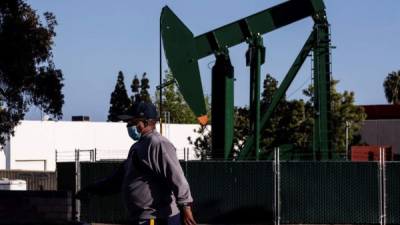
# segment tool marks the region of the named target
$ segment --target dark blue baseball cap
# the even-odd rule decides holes
[[[134,104],[133,105],[127,112],[127,113],[123,115],[119,115],[118,118],[124,121],[127,121],[133,119],[153,119],[158,120],[158,113],[156,108],[155,105],[150,102],[147,102],[141,101]]]

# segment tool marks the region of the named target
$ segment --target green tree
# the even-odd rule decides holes
[[[260,141],[260,149],[264,149],[269,146],[274,146],[281,139],[287,136],[281,136],[277,131],[279,130],[282,134],[282,130],[278,129],[286,127],[280,127],[284,124],[281,124],[281,120],[284,115],[287,104],[286,98],[284,95],[281,100],[267,125],[263,132],[262,137]],[[278,81],[269,74],[267,74],[264,80],[263,85],[263,89],[261,101],[261,110],[264,111],[269,107],[272,101],[273,95],[278,88]]]
[[[139,102],[141,100],[139,92],[140,88],[140,82],[137,76],[138,75],[135,75],[130,87],[131,87],[132,94],[131,99],[132,104],[136,103],[134,102]]]
[[[146,102],[151,102],[151,98],[149,93],[148,90],[150,88],[149,84],[149,80],[146,76],[146,74],[145,72],[142,76],[141,83],[141,92],[140,90],[141,99]]]
[[[262,159],[272,154],[274,147],[288,144],[298,149],[308,145],[307,125],[310,120],[307,120],[305,115],[306,111],[306,103],[302,100],[293,100],[287,101],[285,94],[280,101],[262,133],[260,143]],[[250,134],[249,125],[249,110],[246,106],[245,108],[235,108],[235,136],[234,143],[238,150],[242,148],[246,137]],[[267,74],[263,83],[263,90],[261,98],[261,110],[265,112],[270,105],[274,94],[278,88],[278,81],[269,74]],[[254,152],[252,156],[254,157]]]
[[[389,73],[384,82],[383,85],[386,97],[388,102],[394,104],[400,104],[400,70],[396,72],[394,71],[390,73]]]
[[[188,139],[187,137],[189,144],[194,146],[194,150],[197,158],[199,158],[202,160],[208,159],[211,155],[211,133],[209,129],[209,125],[207,126],[199,126],[198,130],[197,128],[192,131],[201,135],[193,141],[189,135]]]
[[[350,123],[349,132],[349,140],[348,140],[350,144],[359,144],[361,140],[359,134],[362,124],[366,117],[366,115],[363,108],[355,105],[355,97],[354,92],[345,91],[341,93],[336,90],[336,87],[339,82],[338,80],[332,80],[331,83],[331,124],[332,146],[333,150],[339,153],[344,153],[346,150],[346,138],[345,134],[346,128],[346,122]],[[310,93],[307,95],[310,96]]]
[[[40,21],[39,16],[28,4],[21,0],[4,0],[0,2],[0,144],[4,144],[6,137],[13,134],[13,130],[19,121],[23,119],[30,106],[33,105],[40,107],[45,113],[50,114],[57,119],[62,118],[62,107],[64,103],[64,95],[62,94],[63,80],[63,75],[61,70],[55,68],[53,61],[52,52],[53,39],[56,36],[55,29],[57,22],[54,15],[48,12],[44,13],[46,25],[43,25]]]
[[[131,105],[131,102],[127,94],[127,93],[124,82],[124,76],[122,72],[123,71],[119,71],[114,91],[111,94],[109,113],[108,117],[108,121],[115,122],[120,121],[120,120],[117,115],[120,115],[125,114]]]
[[[133,81],[132,79],[131,88],[132,93],[131,100],[132,104],[135,102],[143,101],[147,102],[151,102],[152,101],[149,93],[148,90],[150,87],[149,83],[149,79],[147,77],[146,73],[143,73],[141,80],[139,82],[139,78],[135,74]]]
[[[168,112],[167,117],[168,116],[171,123],[181,123],[179,124],[188,123],[197,123],[196,117],[190,109],[190,108],[185,101],[183,97],[179,91],[175,82],[172,82],[170,85],[166,86],[163,90],[162,112],[159,113]],[[174,81],[172,73],[168,71],[165,71],[165,76],[164,83]],[[159,94],[158,90],[156,94],[157,98],[156,103],[159,108]],[[168,122],[167,120],[163,122]]]

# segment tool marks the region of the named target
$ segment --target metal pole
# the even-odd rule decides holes
[[[80,174],[80,170],[79,153],[79,149],[75,149],[75,192],[77,192],[81,189]],[[76,221],[80,221],[80,213],[81,211],[80,202],[77,198],[75,201]]]
[[[167,134],[168,134],[168,138],[170,138],[170,133],[171,135],[170,128],[171,121],[170,116],[170,111],[168,111],[167,114],[168,116],[167,117],[165,129]]]
[[[185,174],[187,178],[188,176],[188,160],[185,160]],[[187,154],[186,153],[186,155],[187,155]]]
[[[250,42],[248,51],[246,55],[247,63],[250,67],[250,112],[251,116],[250,123],[251,129],[253,132],[253,139],[255,155],[255,159],[259,161],[260,149],[259,150],[260,142],[260,84],[260,80],[261,66],[265,60],[265,48],[263,45],[263,38],[258,33]]]
[[[383,197],[383,225],[386,225],[386,205],[387,207],[386,200],[386,161],[385,148],[382,148],[382,154],[383,158],[382,165],[382,179]]]
[[[346,147],[345,151],[346,153],[346,160],[350,159],[349,158],[349,140],[348,142],[349,136],[349,130],[350,122],[348,121],[346,121],[346,131],[345,129],[346,135],[345,145]]]
[[[379,159],[378,168],[379,166],[378,175],[379,191],[379,221],[380,225],[383,225],[382,220],[382,196],[381,177],[382,173],[381,172],[382,168],[381,155],[381,148],[379,148]]]
[[[159,83],[160,87],[161,87],[162,83],[162,34],[161,36],[162,32],[161,18],[160,16],[159,25]],[[163,87],[159,89],[159,105],[160,123],[160,132],[161,136],[163,134],[162,123],[162,91]]]
[[[379,160],[379,185],[380,193],[379,197],[380,201],[380,223],[381,225],[385,225],[386,223],[386,182],[385,163],[385,148],[380,147],[379,150],[379,155],[380,153]]]
[[[273,167],[274,171],[274,224],[276,225],[280,225],[280,205],[281,201],[280,196],[280,152],[279,148],[275,148],[274,151],[274,163]]]
[[[169,138],[170,134],[169,130],[170,132],[169,125],[171,124],[170,117],[170,112],[168,111],[164,111],[163,114],[160,114],[160,117],[163,117],[163,124],[160,123],[160,126],[163,125],[165,126],[163,130],[164,133],[162,134],[168,138]]]

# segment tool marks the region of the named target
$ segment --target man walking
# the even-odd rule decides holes
[[[120,119],[127,122],[127,128],[129,136],[137,142],[133,144],[129,152],[128,157],[120,166],[113,175],[86,187],[77,193],[77,198],[83,198],[90,193],[101,195],[116,193],[121,191],[124,199],[125,205],[129,213],[130,220],[133,224],[154,225],[180,225],[182,220],[183,225],[197,225],[192,215],[191,206],[193,201],[188,183],[184,175],[177,158],[175,148],[169,140],[162,136],[155,130],[155,126],[158,119],[156,108],[152,103],[140,102],[135,104],[127,115],[120,116]]]

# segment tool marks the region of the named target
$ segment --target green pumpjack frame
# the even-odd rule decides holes
[[[313,136],[313,147],[314,159],[319,160],[332,159],[330,125],[330,49],[329,26],[326,18],[325,7],[322,0],[291,0],[195,37],[193,34],[168,6],[164,7],[161,14],[160,23],[165,55],[170,69],[178,84],[179,89],[185,100],[196,116],[199,118],[207,114],[205,104],[198,64],[198,60],[212,54],[216,56],[217,60],[213,68],[212,79],[212,159],[232,159],[233,143],[233,126],[234,82],[233,68],[229,59],[228,48],[246,41],[249,45],[249,49],[246,55],[247,63],[250,67],[250,126],[251,132],[239,154],[239,159],[259,158],[260,152],[260,136],[281,99],[288,88],[305,60],[312,50],[314,57],[314,104],[315,110]],[[265,58],[265,49],[262,42],[262,35],[308,17],[312,17],[314,24],[313,30],[289,71],[274,96],[271,104],[265,112],[260,112],[260,68]]]

